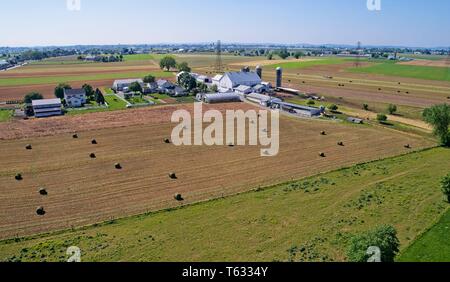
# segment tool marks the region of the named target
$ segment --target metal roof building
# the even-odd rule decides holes
[[[309,117],[319,116],[324,112],[324,108],[323,107],[319,108],[313,107],[304,106],[290,103],[282,102],[275,102],[274,101],[273,106],[280,109],[291,113]]]
[[[62,115],[61,104],[61,99],[57,98],[59,99],[51,99],[33,100],[32,103],[33,110],[36,118],[38,118],[54,116]]]
[[[211,104],[216,103],[240,102],[242,102],[242,100],[241,96],[235,93],[231,92],[227,92],[227,93],[204,94],[198,94],[197,96],[197,100],[200,101]]]
[[[267,107],[271,105],[276,102],[282,102],[279,98],[275,98],[270,96],[257,93],[251,93],[247,95],[246,94],[246,99],[252,102],[254,102]]]

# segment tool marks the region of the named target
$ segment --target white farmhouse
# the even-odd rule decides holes
[[[256,85],[261,84],[262,82],[261,78],[258,76],[256,72],[226,72],[220,80],[218,84],[218,86],[222,91],[227,90],[231,90],[238,87],[239,86],[243,86],[241,85],[252,87]],[[214,83],[214,78],[213,81]]]
[[[73,108],[77,107],[81,107],[85,104],[86,104],[87,99],[86,97],[86,93],[84,89],[64,89],[64,99],[68,107],[72,107]]]

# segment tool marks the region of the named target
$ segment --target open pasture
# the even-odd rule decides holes
[[[295,261],[346,261],[345,253],[351,236],[383,224],[393,225],[397,230],[403,252],[419,235],[430,227],[445,211],[448,205],[443,202],[439,189],[439,179],[448,172],[446,168],[450,165],[450,150],[438,148],[371,163],[358,165],[309,178],[277,185],[264,189],[174,210],[110,221],[91,227],[43,236],[36,236],[16,242],[12,240],[0,242],[0,261],[66,261],[66,248],[75,244],[81,248],[83,261]],[[439,225],[440,230],[424,237],[407,250],[400,260],[432,259],[431,253],[444,255],[434,259],[447,261],[444,251],[448,249],[448,214]]]
[[[414,150],[434,145],[433,143],[412,135],[366,126],[352,126],[320,121],[304,121],[285,117],[281,119],[280,153],[275,157],[260,157],[260,147],[246,146],[231,147],[227,146],[209,147],[199,146],[177,147],[162,141],[170,136],[174,125],[168,122],[174,106],[124,111],[97,113],[88,115],[31,121],[20,121],[0,124],[0,153],[2,160],[0,167],[0,185],[2,192],[0,199],[0,233],[2,238],[27,235],[101,222],[107,220],[180,205],[172,196],[176,193],[181,193],[185,199],[184,204],[215,198],[289,180],[313,175],[357,163],[410,152],[403,145],[410,144]],[[246,110],[253,106],[243,104],[209,106],[221,110],[239,107]],[[37,206],[44,206],[48,214],[42,217],[36,215]],[[42,186],[50,193],[43,198],[38,192]],[[22,182],[13,178],[18,172],[24,176]],[[123,170],[114,169],[114,163],[121,163]],[[174,180],[167,175],[174,171],[178,178]],[[72,139],[72,132],[79,132],[79,139]],[[25,150],[26,144],[33,144],[33,150]],[[98,145],[90,144],[93,137],[98,141]],[[318,152],[324,152],[327,157],[320,157]],[[97,154],[95,159],[88,157],[92,153]],[[185,109],[192,110],[192,106],[184,105]],[[337,146],[341,140],[346,146]],[[321,131],[328,132],[324,137]]]

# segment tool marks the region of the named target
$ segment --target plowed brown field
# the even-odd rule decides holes
[[[173,126],[168,120],[175,107],[162,107],[151,109],[145,109],[87,115],[2,124],[0,128],[1,137],[0,146],[0,238],[8,238],[86,225],[112,219],[181,205],[173,199],[174,193],[182,193],[185,204],[250,190],[263,185],[268,185],[312,175],[357,163],[405,153],[404,144],[411,144],[414,150],[432,145],[429,141],[388,130],[366,126],[355,126],[319,121],[308,121],[282,117],[281,121],[280,154],[275,157],[260,157],[260,147],[197,146],[179,147],[164,143],[163,139],[170,136]],[[228,108],[252,108],[244,103],[210,106],[223,111]],[[46,211],[45,217],[36,215],[37,206],[43,206]],[[38,192],[40,187],[47,188],[48,196],[41,196]],[[168,177],[169,172],[176,172],[179,179],[173,180]],[[20,172],[24,176],[22,181],[15,180],[14,175]],[[122,164],[123,170],[116,170],[113,165],[118,162]],[[73,139],[70,132],[79,132],[79,139]],[[33,144],[33,150],[25,150],[25,144]],[[91,138],[98,140],[98,145],[91,145]],[[89,153],[96,153],[97,159],[90,159]],[[326,158],[319,157],[319,152],[326,152]],[[337,146],[337,141],[343,141],[346,146]],[[323,129],[327,132],[326,137],[319,134]],[[16,139],[34,135],[28,139]]]

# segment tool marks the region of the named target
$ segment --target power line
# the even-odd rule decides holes
[[[220,74],[224,72],[224,69],[222,59],[222,51],[221,42],[222,41],[218,40],[216,46],[216,57],[215,72],[219,74]]]

